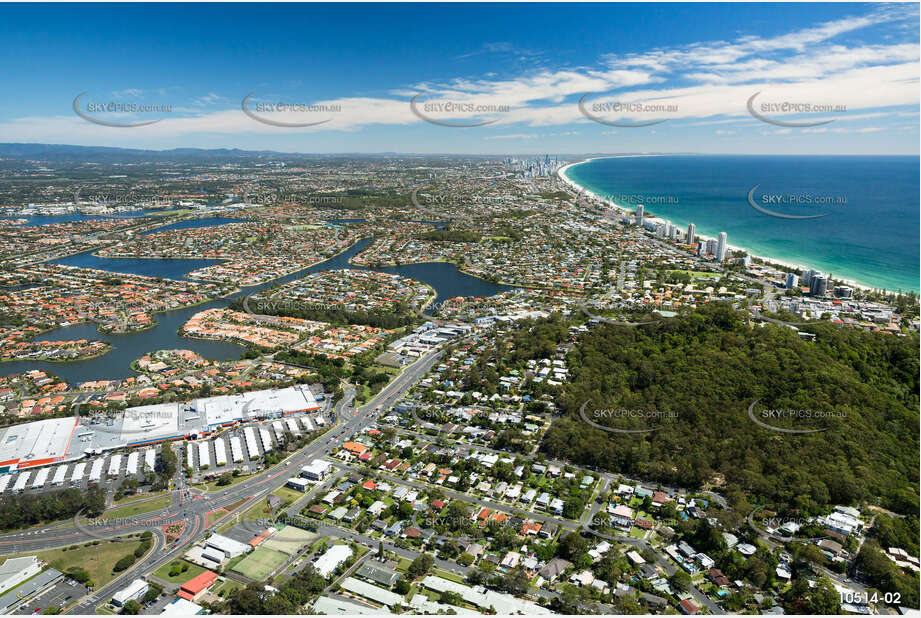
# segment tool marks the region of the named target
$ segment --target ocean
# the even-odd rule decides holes
[[[727,232],[729,244],[754,254],[791,264],[804,265],[862,285],[896,291],[919,291],[919,162],[918,156],[855,156],[665,155],[654,156],[599,158],[567,168],[566,176],[574,183],[629,210],[643,203],[645,212],[669,220],[684,229],[693,221],[697,234],[713,238],[720,232]],[[768,213],[798,216],[823,216],[809,219],[781,218]]]

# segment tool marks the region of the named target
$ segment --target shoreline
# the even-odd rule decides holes
[[[662,155],[621,155],[619,156],[608,156],[592,157],[576,162],[568,164],[558,170],[557,174],[562,181],[578,193],[587,195],[592,199],[626,214],[635,212],[635,209],[630,209],[611,200],[600,196],[586,187],[582,186],[567,176],[566,172],[572,167],[600,159],[609,159],[654,156]],[[750,250],[744,247],[728,244],[727,246],[730,251],[743,251],[753,259],[760,260],[769,266],[774,265],[802,272],[813,268],[805,264],[786,261],[775,257],[757,255]],[[896,294],[897,292],[883,287],[860,283],[854,280],[838,276],[835,280],[859,290],[869,292],[881,289],[883,293]],[[698,239],[709,240],[715,238],[704,234],[696,233]],[[665,221],[662,217],[651,217],[652,220]]]

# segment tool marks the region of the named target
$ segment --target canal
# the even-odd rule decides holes
[[[94,323],[84,323],[60,328],[38,336],[38,340],[96,339],[108,342],[112,347],[108,353],[93,359],[70,362],[25,361],[0,363],[0,374],[6,375],[36,369],[53,373],[70,383],[108,379],[121,379],[137,374],[129,368],[132,362],[143,355],[159,349],[191,349],[206,358],[214,360],[238,359],[244,347],[232,343],[180,337],[178,330],[192,315],[206,309],[226,306],[234,299],[264,290],[276,284],[284,283],[313,272],[349,268],[392,273],[422,281],[434,288],[439,299],[461,296],[489,297],[512,288],[495,284],[461,273],[452,263],[428,263],[379,268],[371,268],[349,265],[349,259],[370,245],[371,239],[363,239],[344,252],[316,265],[260,285],[246,288],[230,297],[218,299],[199,305],[155,315],[156,325],[147,331],[124,334],[99,333]],[[99,258],[87,252],[60,259],[57,263],[118,272],[182,280],[186,272],[217,262],[213,260]]]

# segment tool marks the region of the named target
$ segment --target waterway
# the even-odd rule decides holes
[[[194,314],[207,309],[226,306],[234,299],[261,291],[274,285],[284,283],[313,272],[347,268],[393,273],[423,281],[435,290],[439,299],[461,296],[488,297],[510,289],[506,286],[494,284],[462,273],[451,263],[429,263],[380,268],[368,268],[350,265],[349,259],[370,245],[370,239],[363,239],[343,253],[308,268],[260,285],[247,288],[227,298],[218,299],[196,306],[154,315],[157,324],[149,330],[126,334],[99,333],[95,324],[86,323],[60,328],[40,336],[37,340],[59,340],[90,339],[107,341],[112,347],[108,353],[96,358],[71,362],[19,361],[0,364],[0,374],[4,375],[38,369],[52,373],[71,383],[108,379],[121,379],[137,374],[130,369],[131,362],[144,355],[158,349],[191,349],[206,358],[214,360],[238,359],[244,348],[234,343],[186,338],[178,334],[179,328]],[[182,279],[187,272],[213,261],[208,260],[99,258],[88,252],[60,259],[58,263],[117,272]]]
[[[0,216],[0,220],[11,220],[26,219],[25,226],[38,226],[59,223],[75,222],[93,220],[133,218],[143,217],[158,212],[147,210],[139,210],[116,213],[108,215],[88,215],[80,213],[71,213],[56,215],[16,215],[7,213]]]

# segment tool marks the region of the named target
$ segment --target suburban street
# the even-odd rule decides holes
[[[402,373],[366,404],[354,409],[350,407],[355,395],[354,387],[345,386],[343,399],[334,407],[338,422],[314,442],[270,468],[257,473],[226,490],[205,493],[191,492],[187,499],[182,483],[176,483],[171,506],[137,516],[115,519],[111,526],[99,525],[98,519],[90,529],[82,525],[45,527],[41,529],[0,535],[0,551],[7,555],[41,551],[103,539],[128,536],[150,530],[154,532],[154,546],[145,557],[106,585],[82,598],[68,613],[75,614],[92,614],[95,608],[130,581],[174,559],[183,553],[189,546],[235,513],[243,511],[256,501],[283,485],[294,472],[314,459],[329,453],[345,436],[361,430],[376,418],[375,410],[391,404],[418,381],[441,357],[441,351],[432,351],[404,369]],[[181,537],[168,547],[160,526],[179,521],[187,522]],[[207,513],[241,502],[247,500],[207,528]]]

